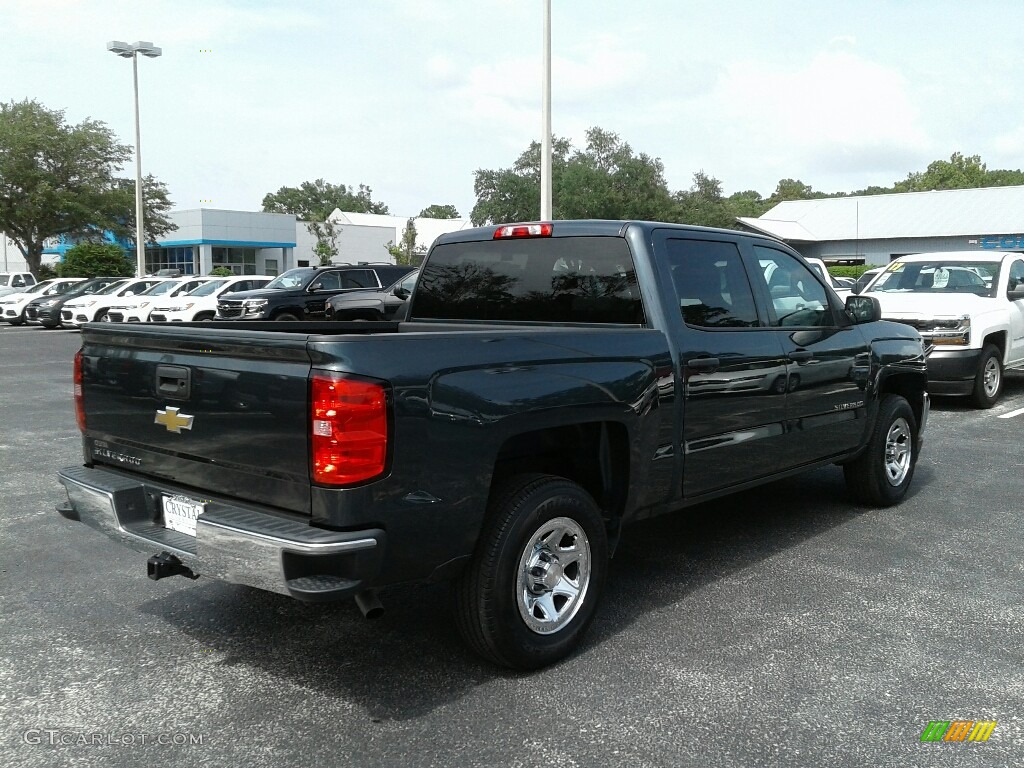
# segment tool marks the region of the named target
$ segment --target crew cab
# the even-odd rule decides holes
[[[221,298],[217,304],[217,319],[274,320],[287,321],[325,319],[326,315],[326,303],[331,297],[352,291],[377,290],[414,271],[415,267],[389,264],[361,264],[320,267],[300,267],[286,271],[260,290],[248,291]]]
[[[456,623],[469,646],[494,663],[520,669],[538,668],[570,653],[596,614],[612,554],[631,523],[815,468],[839,463],[856,502],[881,507],[901,502],[911,485],[929,412],[924,344],[919,332],[905,325],[881,321],[877,299],[838,297],[789,246],[760,235],[640,221],[558,221],[482,227],[441,235],[425,257],[404,321],[86,325],[74,369],[76,413],[83,437],[83,462],[58,472],[69,499],[58,511],[146,554],[150,578],[204,575],[316,602],[352,598],[367,617],[382,611],[378,590],[412,582],[453,581]],[[801,287],[801,300],[769,290],[763,262],[788,273],[785,285]]]
[[[934,394],[968,396],[975,407],[986,409],[996,404],[1002,395],[1005,369],[1024,369],[1024,258],[1021,254],[976,250],[963,252],[924,253],[900,257],[892,262],[867,286],[862,295],[876,297],[880,303],[883,317],[915,327],[934,350],[930,353],[928,366],[929,390]]]

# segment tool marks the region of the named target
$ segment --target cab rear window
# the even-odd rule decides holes
[[[644,316],[633,260],[625,240],[617,237],[564,237],[556,238],[517,239],[445,244],[434,249],[422,271],[411,314],[414,319],[426,319],[623,324],[643,324]]]

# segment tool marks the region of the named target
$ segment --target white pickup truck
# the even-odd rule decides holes
[[[977,408],[991,408],[1002,394],[1004,369],[1024,369],[1024,254],[980,251],[925,253],[901,257],[890,263],[864,290],[864,295],[875,296],[881,304],[883,318],[908,324],[916,328],[933,348],[928,359],[928,387],[931,394],[969,396]]]
[[[35,276],[30,272],[0,272],[0,295],[4,295],[21,292],[37,283]]]

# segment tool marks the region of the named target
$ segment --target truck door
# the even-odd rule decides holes
[[[759,314],[736,241],[725,236],[658,229],[653,238],[663,281],[671,286],[671,299],[679,308],[678,314],[668,319],[675,327],[683,384],[682,449],[684,454],[682,493],[687,498],[750,481],[776,471],[783,439],[787,382],[786,361],[776,331],[767,326],[767,318]]]
[[[775,331],[787,360],[787,388],[785,456],[796,465],[840,454],[856,447],[863,438],[866,413],[864,392],[870,361],[869,347],[859,329],[845,318],[834,297],[803,263],[786,250],[755,243],[752,247],[753,259],[749,270],[755,289],[765,300],[770,314],[769,323]]]

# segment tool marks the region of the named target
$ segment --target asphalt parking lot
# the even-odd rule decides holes
[[[385,616],[370,623],[351,604],[305,605],[280,596],[204,579],[149,581],[143,557],[52,511],[64,495],[54,473],[81,460],[71,397],[71,363],[79,333],[1,326],[0,331],[0,758],[5,766],[101,765],[616,766],[1024,766],[1024,603],[1024,450],[1024,377],[1011,377],[1003,401],[992,411],[975,411],[958,399],[936,401],[911,496],[887,511],[858,508],[848,501],[839,468],[821,470],[629,529],[612,568],[601,612],[580,653],[550,669],[527,676],[500,671],[477,660],[459,642],[443,586],[398,590],[383,594]],[[920,742],[925,727],[934,720],[996,721],[991,737],[984,742]]]

